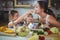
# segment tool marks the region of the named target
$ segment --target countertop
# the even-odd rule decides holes
[[[0,40],[28,40],[28,38],[24,37],[20,37],[18,36],[14,37],[4,36],[0,36]]]

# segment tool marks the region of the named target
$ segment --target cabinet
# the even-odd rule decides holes
[[[60,9],[60,0],[51,0],[51,4],[53,8],[54,6],[56,9]]]
[[[2,10],[6,11],[10,9],[8,8],[13,8],[13,0],[0,0],[0,11],[4,11]]]
[[[8,12],[10,11],[0,11],[0,26],[3,25],[8,25],[9,20],[9,16]]]

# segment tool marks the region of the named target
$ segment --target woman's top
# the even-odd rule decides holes
[[[44,18],[46,19],[45,24],[49,25],[48,19],[49,17],[48,13],[47,16]],[[41,18],[43,17],[39,16],[40,19],[43,19]]]

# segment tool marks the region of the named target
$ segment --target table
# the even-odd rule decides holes
[[[25,37],[15,36],[6,36],[2,35],[1,31],[0,33],[1,35],[0,36],[0,40],[28,40],[30,36],[31,37],[32,36],[32,32],[28,33],[30,34]]]
[[[28,38],[26,37],[20,37],[18,36],[14,37],[4,36],[0,36],[0,40],[28,40]]]

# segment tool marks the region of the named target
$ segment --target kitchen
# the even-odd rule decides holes
[[[19,16],[21,16],[24,15],[24,13],[29,12],[31,13],[30,11],[27,10],[32,10],[34,12],[35,11],[33,6],[35,2],[37,2],[37,1],[45,1],[48,4],[48,8],[50,8],[54,13],[56,17],[58,22],[60,22],[60,6],[59,5],[60,3],[59,2],[60,2],[60,0],[0,0],[0,13],[2,14],[0,16],[2,15],[2,17],[0,18],[2,22],[0,22],[0,26],[2,26],[1,29],[5,29],[6,30],[4,27],[4,26],[7,27],[8,30],[9,27],[7,26],[9,23],[11,18],[10,18],[11,16],[10,16],[11,10],[15,10],[15,12],[18,11],[17,13],[19,13]],[[37,38],[36,36],[38,35],[35,35],[35,37],[33,37],[31,36],[32,35],[32,33],[28,35],[28,37],[21,37],[21,35],[20,34],[23,34],[23,33],[18,33],[19,35],[17,36],[17,35],[15,35],[16,33],[15,33],[16,32],[16,26],[14,25],[14,21],[13,20],[11,20],[14,27],[12,29],[14,28],[14,31],[15,31],[14,34],[6,34],[7,33],[1,32],[0,40],[29,40],[30,37],[35,38],[36,37]],[[53,34],[49,36],[49,34],[48,33],[50,33],[50,31],[48,33],[46,33],[46,35],[48,35],[48,36],[46,36],[46,38],[45,38],[45,34],[44,37],[42,37],[40,38],[41,40],[60,40],[59,38],[60,38],[60,34],[59,34],[60,32],[58,33],[59,34],[59,36],[57,35],[57,33],[56,34],[53,32],[54,34]],[[31,14],[33,15],[34,23],[37,25],[40,22],[38,21],[39,17],[36,14],[33,13]],[[29,32],[28,32],[29,33],[30,31],[33,31],[33,32],[37,30],[37,31],[41,29],[32,29],[32,30],[30,30],[28,28]],[[54,30],[57,30],[57,32],[58,32],[58,29],[55,26],[54,28],[51,28],[51,30],[55,31]],[[2,20],[4,20],[4,18],[6,19],[5,21],[2,21]],[[26,25],[23,25],[22,27],[25,27]],[[41,23],[38,25],[43,26],[43,25],[41,25]],[[54,37],[53,36],[57,36],[55,37],[56,39],[54,39]],[[11,29],[10,31],[14,32]],[[10,37],[10,36],[14,36],[14,37]],[[35,40],[39,40],[39,39],[35,39]],[[3,17],[3,15],[6,15]],[[46,29],[46,30],[49,30],[49,29]],[[39,32],[36,32],[38,34]],[[30,40],[33,40],[33,39],[30,39]],[[53,38],[50,37],[52,36]],[[40,33],[39,35],[41,35]],[[30,16],[32,17],[31,15]],[[21,20],[21,18],[20,19]],[[5,25],[5,24],[7,24]],[[18,30],[18,31],[20,31]],[[4,35],[2,36],[2,35]],[[57,38],[57,37],[59,37]],[[4,13],[4,14],[3,14]],[[3,17],[3,18],[2,17]],[[6,17],[6,18],[5,17]],[[30,17],[29,17],[30,18]],[[6,23],[7,22],[7,23]],[[24,29],[24,28],[23,28]],[[4,31],[4,30],[3,30]],[[6,32],[6,31],[5,31]],[[8,32],[7,32],[8,33]],[[52,36],[53,35],[53,36]],[[8,36],[9,36],[9,37]],[[43,39],[42,39],[43,38]]]

